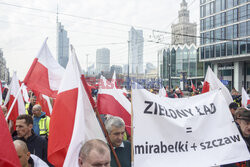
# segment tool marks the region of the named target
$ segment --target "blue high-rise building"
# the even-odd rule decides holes
[[[57,60],[60,65],[65,68],[66,68],[68,62],[69,56],[69,38],[67,36],[67,32],[64,28],[64,27],[59,21],[57,24]]]

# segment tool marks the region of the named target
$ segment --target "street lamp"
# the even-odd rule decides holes
[[[169,90],[171,87],[171,64],[169,62],[168,66],[169,70],[168,69],[169,73],[168,79],[169,81]]]

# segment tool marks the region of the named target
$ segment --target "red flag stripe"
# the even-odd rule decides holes
[[[35,95],[37,98],[37,102],[36,103],[40,104],[42,108],[42,111],[46,113],[46,115],[50,117],[51,113],[50,115],[50,112],[47,101],[45,101],[47,100],[43,98],[42,94],[36,91],[33,91]]]
[[[97,103],[98,110],[100,114],[109,114],[115,116],[121,117],[124,121],[126,125],[126,129],[130,136],[131,134],[131,116],[125,108],[111,95],[105,94],[98,94]]]
[[[1,106],[0,109],[0,127],[1,131],[0,136],[0,142],[1,146],[0,153],[0,166],[3,167],[21,167],[20,160],[19,162],[18,156],[15,149],[11,136],[9,131],[8,126],[5,120]]]
[[[38,58],[35,58],[26,76],[23,82],[26,84],[28,83],[26,82],[28,82],[30,77],[33,72],[34,68],[35,68],[38,61]]]
[[[31,69],[32,67],[32,72],[29,71],[24,81],[24,82],[27,86],[28,87],[38,91],[50,97],[56,97],[57,91],[54,91],[50,89],[49,81],[48,70],[46,67],[41,64],[42,63],[37,62],[37,58],[36,58],[33,63]]]
[[[206,80],[203,85],[202,93],[205,93],[209,91],[209,84]]]
[[[77,105],[78,89],[79,88],[77,88],[63,92],[59,94],[58,95],[54,105],[53,111],[60,110],[64,112],[53,112],[50,123],[50,134],[48,140],[48,159],[53,165],[58,166],[63,166],[63,165],[68,149],[71,139],[73,131],[75,118],[75,113]],[[59,127],[64,127],[62,128]]]

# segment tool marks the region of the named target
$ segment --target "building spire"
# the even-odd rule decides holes
[[[56,20],[57,25],[58,23],[58,0],[57,2],[57,9],[56,16],[57,14]]]
[[[180,23],[184,23],[185,21],[185,23],[189,22],[189,11],[187,9],[187,4],[186,0],[182,0],[182,3],[180,4],[179,17],[179,21]]]
[[[179,5],[181,5],[181,9],[185,8],[186,9],[187,8],[187,4],[186,0],[182,0],[182,3]]]

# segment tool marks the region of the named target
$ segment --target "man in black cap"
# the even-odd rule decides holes
[[[236,113],[237,117],[236,120],[238,123],[240,127],[240,130],[244,139],[248,139],[248,140],[249,143],[250,134],[250,110],[245,108],[244,108],[241,107],[237,109]],[[248,149],[249,147],[249,146],[250,142],[249,144],[248,142]]]

